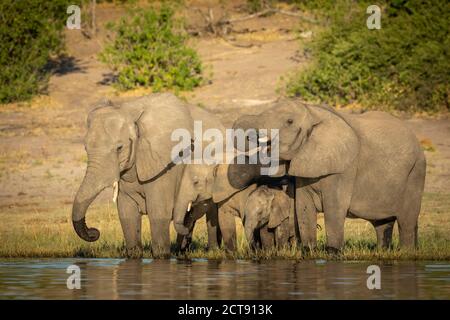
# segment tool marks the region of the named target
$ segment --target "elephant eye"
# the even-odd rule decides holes
[[[118,153],[119,152],[122,151],[123,147],[123,145],[119,145],[117,148]]]
[[[294,120],[290,118],[286,121],[288,125],[291,125],[294,121]]]

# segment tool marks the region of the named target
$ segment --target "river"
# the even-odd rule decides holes
[[[267,261],[243,261],[225,260],[221,261],[196,259],[190,261],[171,259],[167,260],[83,259],[0,259],[0,299],[238,299],[429,299],[450,299],[450,262],[403,261],[395,262],[347,262],[318,260],[304,261],[275,260]],[[367,283],[372,274],[367,273],[367,267],[374,264],[380,268],[380,289],[368,289]],[[69,286],[75,284],[79,269],[80,289],[69,289],[67,284],[69,276]],[[67,273],[68,266],[76,266],[71,269],[73,273]]]

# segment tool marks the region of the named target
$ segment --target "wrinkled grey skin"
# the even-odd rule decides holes
[[[214,249],[219,247],[222,240],[220,230],[218,223],[218,210],[217,205],[211,199],[209,200],[201,201],[194,205],[190,211],[186,213],[184,220],[184,225],[190,232],[186,235],[177,234],[177,251],[183,252],[188,249],[192,241],[193,232],[195,225],[196,221],[206,215],[207,230],[208,236],[208,249]]]
[[[179,190],[176,197],[176,202],[173,215],[174,226],[178,234],[182,235],[186,235],[191,232],[185,224],[185,217],[189,206],[195,207],[201,202],[213,198],[213,186],[215,182],[214,171],[217,164],[207,164],[204,159],[198,159],[203,161],[199,164],[195,164],[195,149],[191,158],[191,163],[186,165],[181,180]],[[198,107],[190,106],[190,113],[194,121],[201,121],[203,134],[209,129],[217,130],[223,137],[225,134],[225,129],[221,122],[212,114]],[[202,156],[212,141],[202,141],[197,143],[202,143]],[[199,146],[194,143],[194,146]]]
[[[245,233],[249,246],[254,249],[261,248],[270,248],[276,246],[280,248],[289,244],[291,239],[295,236],[295,232],[293,224],[291,223],[294,218],[294,203],[283,189],[270,188],[265,185],[259,186],[256,184],[251,184],[248,188],[236,193],[228,199],[219,204],[219,224],[228,226],[228,228],[221,228],[225,248],[230,251],[236,251],[236,232],[235,217],[239,217],[243,222]]]
[[[196,220],[200,218],[206,213],[208,233],[208,248],[212,249],[220,246],[221,240],[220,234],[222,228],[228,230],[235,227],[234,220],[223,220],[222,224],[218,223],[218,218],[217,203],[223,201],[242,189],[242,188],[231,186],[228,180],[229,167],[234,165],[220,164],[195,164],[187,164],[183,173],[176,199],[173,216],[174,226],[178,234],[178,242],[180,250],[184,250],[189,244],[194,226]],[[202,109],[191,106],[190,111],[191,115],[195,121],[201,121],[204,134],[209,129],[213,129],[218,130],[225,138],[225,128],[220,121],[212,114]],[[211,141],[203,141],[203,152],[210,145]],[[219,159],[223,160],[224,154],[219,154]],[[191,203],[192,210],[188,212],[189,203]],[[205,203],[208,210],[205,213]],[[182,236],[186,237],[184,240]]]
[[[368,112],[358,115],[344,115],[326,107],[306,105],[294,100],[279,100],[274,106],[257,116],[245,116],[235,121],[234,128],[279,129],[280,158],[289,162],[289,175],[296,178],[296,207],[302,244],[311,247],[316,247],[316,212],[324,212],[328,250],[335,252],[342,248],[344,240],[344,222],[346,217],[361,218],[369,221],[375,226],[379,247],[391,246],[393,223],[398,221],[400,240],[400,244],[404,247],[414,248],[417,244],[417,227],[426,170],[426,163],[424,154],[414,134],[407,128],[403,122],[384,112]]]
[[[294,230],[290,230],[290,219],[294,219],[294,213],[291,209],[291,199],[283,189],[271,188],[265,185],[260,186],[249,195],[244,208],[244,213],[241,217],[244,223],[244,228],[247,240],[251,247],[255,247],[255,235],[259,232],[262,239],[261,233],[266,230],[273,235],[273,240],[268,244],[262,243],[264,249],[275,245],[279,248],[287,246],[291,237],[295,235]]]
[[[97,229],[87,227],[85,221],[86,212],[89,206],[102,190],[118,181],[118,194],[117,205],[119,216],[125,239],[128,256],[142,255],[141,230],[141,214],[148,214],[152,233],[152,250],[154,255],[168,255],[170,251],[169,224],[171,220],[178,183],[183,173],[184,165],[172,165],[171,151],[176,142],[171,141],[171,134],[174,129],[185,128],[192,132],[192,119],[186,105],[172,94],[155,94],[135,99],[117,106],[108,105],[94,109],[88,116],[88,128],[85,140],[85,146],[88,157],[87,171],[74,200],[72,214],[74,229],[81,238],[87,241],[96,241],[100,235]]]

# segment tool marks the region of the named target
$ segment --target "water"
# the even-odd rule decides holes
[[[246,261],[211,261],[200,259],[189,261],[171,259],[167,260],[81,259],[1,259],[0,264],[0,299],[242,299],[450,299],[450,262],[336,262],[321,260],[300,262],[280,260],[258,262]],[[369,276],[366,272],[368,265],[377,264],[381,270],[381,290],[368,290],[366,283]],[[79,265],[81,272],[81,290],[69,290],[66,283],[68,276],[67,267],[74,264]]]

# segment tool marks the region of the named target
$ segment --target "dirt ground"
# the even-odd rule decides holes
[[[145,94],[150,90],[138,90],[119,95],[109,84],[111,70],[97,60],[97,55],[103,47],[105,36],[104,24],[121,16],[125,10],[107,5],[99,5],[97,11],[98,33],[89,40],[77,30],[66,30],[68,56],[51,78],[48,93],[35,99],[30,103],[4,105],[0,107],[0,211],[19,210],[44,211],[70,204],[83,177],[86,164],[86,156],[82,142],[86,129],[85,121],[89,110],[105,98],[117,99]],[[308,60],[299,54],[300,44],[298,39],[299,29],[298,18],[278,14],[267,17],[261,17],[234,24],[234,29],[242,30],[225,39],[204,34],[192,40],[208,70],[212,72],[209,83],[190,93],[183,94],[187,100],[217,113],[227,126],[241,114],[260,112],[265,104],[279,97],[277,90],[282,84],[282,78],[306,64]],[[405,120],[421,141],[424,146],[428,163],[426,192],[450,196],[450,120],[445,115],[434,119],[413,117]],[[233,16],[243,15],[238,6],[227,8]],[[98,201],[109,201],[110,193],[106,192]],[[197,1],[197,7],[206,10],[205,1]],[[193,6],[187,15],[194,15],[199,12]]]

